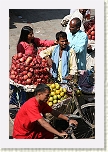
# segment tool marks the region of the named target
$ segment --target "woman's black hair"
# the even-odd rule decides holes
[[[67,36],[66,32],[60,31],[61,32],[57,32],[56,35],[56,40],[59,41],[60,37],[65,38],[67,38]]]
[[[20,38],[19,39],[18,44],[22,41],[27,42],[28,36],[30,33],[31,32],[34,30],[29,26],[24,26],[21,30]],[[35,43],[34,43],[34,39],[30,41],[35,45],[34,46],[37,50],[37,47]]]
[[[48,85],[41,83],[42,84],[38,84],[34,91],[34,96],[35,96],[40,92],[46,92],[44,91],[49,90],[50,92],[50,87]]]

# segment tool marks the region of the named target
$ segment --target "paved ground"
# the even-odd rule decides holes
[[[14,10],[10,10],[9,14],[10,18],[9,36],[9,67],[11,64],[11,59],[14,54],[16,54],[16,48],[20,33],[21,29],[23,26],[27,25],[31,26],[34,30],[34,36],[43,39],[55,39],[55,35],[58,31],[63,30],[64,32],[64,28],[63,28],[60,23],[62,19],[64,16],[69,14],[69,10],[65,9],[57,9],[49,10],[51,9],[46,10],[36,9],[29,9],[20,10],[22,9],[16,10],[16,9]],[[9,121],[9,136],[13,135],[12,134],[12,127],[13,127],[11,123]],[[92,14],[94,14],[94,10],[92,10]]]

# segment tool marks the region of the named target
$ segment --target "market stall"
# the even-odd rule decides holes
[[[51,77],[50,70],[48,64],[46,60],[41,58],[39,55],[27,55],[21,53],[15,54],[12,58],[11,66],[9,72],[9,78],[10,92],[10,99],[9,104],[13,106],[18,109],[19,109],[24,102],[31,97],[34,96],[34,90],[38,84],[43,83],[47,84],[50,87],[51,91],[50,97],[47,103],[49,103],[47,104],[53,108],[54,108],[58,109],[64,113],[70,113],[70,105],[72,101],[70,97],[67,95],[67,91],[65,87],[64,86],[57,83],[54,83]],[[11,107],[10,114],[12,110],[12,108]],[[71,107],[73,108],[72,105]],[[63,109],[64,107],[64,111]],[[74,107],[74,104],[73,105]]]

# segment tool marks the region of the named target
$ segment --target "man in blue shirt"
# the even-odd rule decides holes
[[[73,48],[76,53],[77,61],[78,70],[86,70],[86,57],[87,51],[88,37],[86,33],[80,30],[81,25],[81,21],[80,19],[76,17],[77,18],[73,18],[70,22],[69,27],[70,33],[67,34],[67,37],[69,42],[69,46]]]

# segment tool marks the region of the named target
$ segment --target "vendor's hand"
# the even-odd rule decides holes
[[[74,124],[76,127],[78,124],[78,122],[76,120],[70,119],[69,121],[69,125]]]
[[[60,133],[59,134],[60,137],[64,137],[67,138],[68,134],[67,133],[63,131],[64,132]]]
[[[52,67],[53,61],[50,57],[45,57],[45,58],[47,61],[50,68]]]
[[[66,76],[64,79],[67,80],[72,80],[73,76],[71,75]]]

